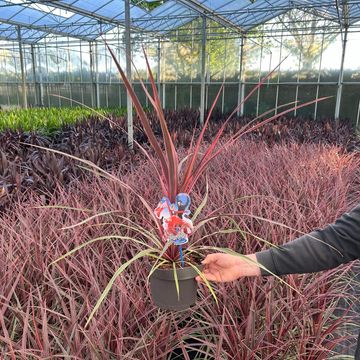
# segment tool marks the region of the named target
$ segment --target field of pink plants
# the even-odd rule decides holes
[[[7,130],[0,133],[0,209],[0,213],[8,209],[20,193],[26,193],[32,189],[47,199],[51,197],[58,185],[67,186],[74,179],[83,178],[87,173],[77,166],[76,162],[70,160],[66,156],[56,155],[47,151],[25,145],[30,144],[47,147],[67,153],[90,161],[104,169],[108,170],[121,167],[124,173],[135,166],[140,158],[144,158],[143,154],[137,149],[132,153],[127,150],[127,138],[122,129],[126,127],[126,117],[102,119],[98,116],[93,116],[74,124],[65,126],[52,136],[34,132],[28,133],[21,131]],[[269,145],[294,143],[305,144],[326,144],[340,147],[342,151],[355,151],[360,149],[359,143],[352,124],[346,121],[337,123],[330,119],[315,120],[299,117],[282,117],[248,134],[244,138]],[[176,146],[188,148],[190,144],[193,133],[191,129],[195,129],[195,139],[200,135],[199,120],[199,111],[188,109],[183,109],[176,111],[165,111],[166,120]],[[207,143],[212,141],[223,124],[227,116],[214,110],[209,123],[207,130],[204,134],[204,139]],[[231,136],[253,119],[246,117],[233,117],[224,129],[224,136]],[[139,120],[135,117],[135,139],[141,144],[148,148],[148,141],[141,127]],[[154,112],[149,112],[148,116],[156,137],[161,135],[161,128]],[[113,126],[114,122],[119,126]]]
[[[10,207],[1,213],[0,242],[0,359],[7,359],[164,359],[217,359],[221,360],[276,359],[329,359],[339,353],[347,353],[346,345],[356,340],[350,325],[356,320],[352,312],[339,310],[345,300],[351,306],[356,306],[352,264],[318,274],[290,275],[283,278],[291,288],[274,278],[249,278],[226,284],[214,284],[218,305],[206,286],[200,285],[197,304],[189,310],[180,312],[162,311],[152,304],[146,280],[148,271],[146,260],[135,261],[118,279],[86,328],[86,322],[103,290],[118,267],[139,252],[140,246],[114,236],[137,238],[137,234],[123,223],[133,221],[150,230],[150,220],[139,199],[115,182],[96,176],[71,176],[65,184],[55,178],[50,190],[41,192],[30,186],[13,198]],[[244,254],[267,248],[269,244],[262,240],[278,245],[309,231],[332,222],[345,211],[358,203],[360,192],[359,152],[347,152],[344,145],[329,144],[325,136],[319,136],[318,142],[288,141],[269,144],[252,137],[238,142],[214,159],[206,173],[209,185],[209,199],[197,222],[213,217],[194,233],[191,241],[207,246],[227,247]],[[147,160],[139,156],[131,170],[124,171],[125,165],[111,170],[135,189],[155,208],[162,191],[154,181],[154,169]],[[200,205],[206,191],[206,181],[203,175],[192,192],[193,209]],[[76,247],[92,239],[107,236],[115,238],[97,241],[56,263],[51,263]],[[81,226],[71,227],[85,219],[101,213]],[[179,151],[181,158],[187,153]]]

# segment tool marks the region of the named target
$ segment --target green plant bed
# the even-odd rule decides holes
[[[44,134],[52,134],[64,125],[73,124],[77,121],[84,119],[96,114],[106,115],[110,115],[118,117],[126,115],[126,108],[103,108],[91,110],[91,109],[80,107],[74,107],[72,108],[41,108],[19,109],[4,111],[0,111],[0,132],[7,129],[27,131],[35,131]]]

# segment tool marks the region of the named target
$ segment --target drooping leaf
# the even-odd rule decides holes
[[[120,64],[110,46],[105,42],[106,45],[114,61],[123,81],[128,93],[132,100],[141,123],[148,138],[151,145],[155,151],[160,161],[162,169],[162,172],[166,180],[167,186],[170,187],[169,177],[170,178],[169,170],[170,172],[169,165],[164,156],[163,151],[160,146],[151,127],[148,119],[135,93]],[[170,196],[170,193],[165,195]]]
[[[133,242],[144,246],[151,249],[154,253],[156,250],[146,243],[137,239],[131,237],[125,236],[114,235],[110,235],[108,236],[103,236],[96,238],[90,240],[76,247],[62,256],[50,263],[50,265],[52,265],[62,260],[78,251],[83,248],[96,242],[98,242],[104,240],[109,240],[113,239],[122,240],[129,240]]]
[[[85,325],[86,328],[99,308],[111,289],[115,281],[127,267],[140,258],[143,257],[151,255],[154,252],[153,249],[145,249],[137,254],[132,258],[125,263],[121,265],[113,275],[108,284],[102,293],[95,306],[91,312],[89,317]]]
[[[177,271],[175,262],[172,263],[173,267],[173,272],[175,284],[178,298],[178,301],[180,301],[180,292],[179,283],[177,275]]]
[[[218,306],[218,300],[214,291],[211,285],[208,280],[207,280],[205,276],[197,266],[189,262],[185,262],[192,267],[201,278],[204,282],[209,290],[215,301]]]

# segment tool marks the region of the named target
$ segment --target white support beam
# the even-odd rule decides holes
[[[32,69],[33,81],[34,91],[35,103],[38,107],[40,102],[40,97],[37,80],[36,66],[35,51],[35,45],[33,44],[32,43],[30,48],[31,52],[31,57]]]
[[[343,83],[344,69],[344,63],[346,51],[347,37],[348,33],[348,29],[346,28],[345,28],[343,41],[342,52],[341,64],[339,74],[337,89],[337,93],[335,111],[335,120],[338,120],[340,115],[340,110],[342,94]]]
[[[95,100],[94,81],[94,60],[93,49],[93,45],[91,41],[89,41],[89,50],[90,68],[91,86],[91,106],[94,107],[95,105]]]
[[[280,85],[280,78],[281,64],[280,62],[277,72],[277,76],[276,91],[275,110],[275,114],[278,114],[279,99]],[[279,57],[280,61],[282,60],[283,42],[284,33],[284,29],[283,28],[281,32],[280,45],[280,52]],[[297,99],[297,93],[295,96],[295,102]],[[294,114],[296,117],[296,110],[295,108]]]
[[[39,103],[38,105],[42,107],[45,105],[44,102],[44,90],[43,79],[42,66],[42,62],[40,54],[40,46],[37,46],[38,57],[37,58],[38,64],[37,69],[37,73],[38,79],[37,79],[39,86]]]
[[[94,60],[95,62],[95,87],[96,103],[96,107],[99,108],[101,107],[100,98],[99,76],[99,59],[98,44],[96,41],[95,46]]]
[[[201,49],[201,81],[200,102],[200,124],[201,128],[204,124],[205,106],[205,87],[206,65],[206,17],[202,15],[202,28]]]
[[[125,31],[126,53],[126,77],[132,86],[131,65],[131,38],[130,15],[130,0],[125,0]],[[128,143],[128,147],[133,150],[133,121],[132,102],[131,97],[127,91],[127,121]]]
[[[264,42],[264,38],[262,35],[261,40],[261,45],[260,56],[259,71],[259,75],[258,80],[259,84],[261,82],[262,74],[262,62],[263,56]],[[256,116],[257,118],[259,114],[260,102],[261,86],[260,86],[257,91],[256,111]]]
[[[320,55],[318,72],[317,85],[316,96],[316,100],[318,100],[319,96],[320,87],[321,75],[322,64],[323,56],[324,43],[325,35],[325,29],[322,34],[322,38],[320,51]],[[316,121],[317,117],[318,107],[318,102],[315,103],[314,114],[314,118]]]
[[[336,103],[335,110],[335,121],[338,121],[340,116],[340,112],[342,93],[343,84],[344,70],[344,64],[346,52],[347,42],[348,36],[349,20],[348,5],[346,0],[344,0],[343,3],[343,17],[342,19],[344,23],[343,31],[342,35],[342,52],[340,68],[338,80],[337,91]]]
[[[92,86],[91,97],[91,106],[94,107],[100,107],[100,96],[99,91],[98,72],[97,45],[93,42],[89,42],[90,67],[91,79]]]
[[[41,66],[40,53],[39,46],[35,47],[37,46],[33,44],[31,44],[31,55],[32,65],[33,79],[33,83],[35,91],[35,102],[36,106],[43,107],[44,105],[44,94],[42,80]],[[36,48],[38,52],[38,54],[36,54]]]
[[[18,41],[19,46],[20,64],[21,71],[22,89],[22,105],[23,109],[28,107],[27,100],[27,91],[26,82],[25,65],[24,60],[22,43],[21,34],[21,30],[20,26],[17,27]]]
[[[244,99],[244,90],[245,90],[243,82],[243,71],[244,51],[244,36],[242,36],[240,46],[239,75],[238,98],[237,101],[237,116],[243,116],[244,112],[244,103],[243,105]]]

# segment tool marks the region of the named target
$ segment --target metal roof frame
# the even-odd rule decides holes
[[[45,0],[40,3],[46,5],[55,6],[55,7],[89,17],[96,19],[104,23],[109,23],[111,24],[125,26],[125,8],[119,13],[114,16],[110,17],[106,16],[100,14],[99,11],[110,4],[114,2],[114,0],[107,0],[97,8],[93,11],[88,10],[78,5],[79,0],[67,0],[63,1],[55,0]],[[149,13],[134,5],[129,6],[138,11],[143,11],[145,15]],[[116,19],[124,13],[124,19],[122,20]],[[136,28],[136,26],[132,25],[133,28]],[[138,28],[142,31],[143,29]]]
[[[193,0],[178,0],[180,3],[190,8],[195,11],[196,11],[201,15],[213,20],[226,27],[230,27],[236,30],[237,32],[242,33],[244,32],[244,29],[240,26],[232,22],[225,17],[221,15],[217,12],[208,7],[199,1]]]
[[[133,19],[133,23],[136,23],[138,27],[147,29],[151,31],[157,30],[160,35],[159,37],[165,37],[169,32],[182,26],[198,18],[199,18],[199,12],[189,8],[185,6],[176,0],[168,0],[163,4],[155,9],[150,13],[140,19]],[[176,26],[171,25],[175,22],[177,22]]]
[[[55,28],[48,26],[49,25],[43,26],[39,26],[21,23],[21,22],[5,20],[1,18],[1,14],[0,16],[0,24],[7,24],[16,26],[20,26],[22,28],[30,30],[36,30],[40,32],[43,32],[43,36],[36,41],[28,43],[35,43],[42,39],[44,37],[48,35],[53,34],[67,37],[71,37],[86,41],[91,41],[95,40],[98,36],[92,37],[74,33],[74,30],[73,30],[69,32],[58,30]],[[81,23],[76,23],[76,26],[75,24],[73,25],[78,27],[84,25]],[[22,38],[22,42],[26,42],[26,38]],[[85,24],[89,25],[88,23]],[[98,24],[93,24],[96,25]],[[68,26],[70,25],[65,25]]]
[[[18,39],[17,26],[10,24],[0,23],[0,39],[3,40],[7,40],[18,41]],[[25,44],[32,44],[39,41],[44,37],[48,35],[49,34],[41,31],[23,28],[20,30],[25,32],[25,34],[31,33],[30,34],[30,36],[26,35],[21,37],[23,38],[22,42]],[[8,33],[8,35],[7,36],[4,34]]]
[[[227,28],[231,28],[236,33],[243,34],[260,24],[270,20],[292,9],[301,9],[315,14],[326,19],[337,22],[341,28],[345,25],[345,17],[348,26],[360,20],[360,0],[316,0],[312,1],[286,0],[259,0],[255,1],[245,0],[167,0],[163,4],[149,12],[135,5],[131,5],[133,16],[131,20],[131,27],[139,31],[148,31],[155,36],[165,37],[171,32],[199,17],[206,17]],[[46,0],[40,1],[26,0],[21,3],[15,3],[8,0],[0,0],[0,8],[7,9],[0,12],[0,39],[15,40],[13,27],[21,26],[23,32],[21,40],[25,43],[36,43],[49,34],[71,37],[87,41],[94,41],[102,34],[107,32],[117,26],[125,26],[123,1],[117,0],[100,0],[96,2],[91,2],[84,0]],[[40,4],[69,11],[74,14],[68,18],[53,14],[53,10],[46,12],[28,6],[34,4]],[[1,29],[1,24],[7,24],[12,27]],[[115,4],[119,5],[119,9],[113,12],[113,8]]]
[[[4,12],[0,11],[0,24],[7,24],[17,26],[26,29],[35,30],[43,33],[41,37],[34,42],[41,40],[45,36],[52,34],[63,36],[68,36],[80,39],[80,40],[91,41],[96,39],[99,35],[94,31],[88,31],[91,36],[84,34],[87,29],[82,29],[77,34],[75,30],[85,26],[100,27],[99,22],[90,18],[80,17],[79,14],[75,14],[69,18],[63,18],[57,15],[53,15],[51,11],[48,13],[35,9],[31,9],[21,4],[10,3],[4,0],[0,0],[0,8],[10,8],[7,12],[8,16],[4,16]],[[26,18],[26,12],[31,12],[31,14],[37,16],[34,22],[27,22],[16,18],[24,12]],[[45,17],[51,17],[52,21],[45,23],[44,22]],[[115,26],[105,25],[108,31]],[[22,42],[27,42],[26,37],[23,37]],[[13,12],[10,11],[13,6]],[[67,28],[71,31],[66,31]]]

